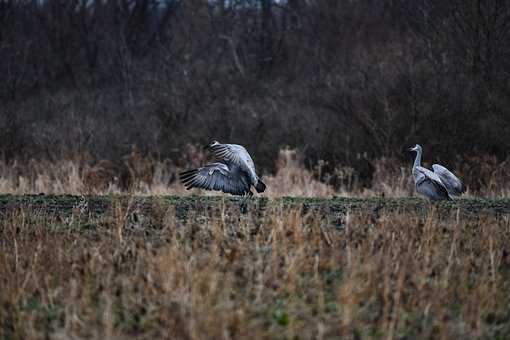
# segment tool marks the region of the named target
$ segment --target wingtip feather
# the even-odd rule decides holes
[[[265,191],[266,187],[265,183],[263,183],[260,179],[257,182],[257,186],[256,184],[255,188],[258,193],[261,193]]]

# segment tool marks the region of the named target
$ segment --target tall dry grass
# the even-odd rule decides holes
[[[197,167],[207,162],[207,156],[200,147],[188,145],[183,153],[182,159],[177,162],[169,160],[158,160],[150,156],[144,156],[135,148],[120,161],[95,160],[86,153],[77,154],[66,159],[48,160],[30,160],[23,162],[0,162],[0,193],[25,194],[41,193],[52,194],[115,194],[130,193],[138,195],[218,195],[218,193],[202,190],[187,191],[178,181],[178,172],[186,168]],[[398,159],[381,158],[372,162],[374,170],[370,184],[365,186],[360,183],[366,183],[353,168],[338,166],[326,173],[322,161],[314,169],[307,169],[304,165],[303,157],[296,150],[282,149],[276,162],[276,172],[272,174],[263,174],[263,179],[268,186],[267,190],[263,195],[270,197],[280,197],[285,196],[308,197],[356,196],[363,197],[383,196],[388,197],[405,197],[414,195],[414,186],[411,174],[412,159],[404,163]],[[468,157],[446,165],[461,177],[468,188],[467,196],[500,197],[508,197],[510,193],[510,160],[502,162],[491,156]]]
[[[444,339],[507,338],[510,333],[510,256],[510,220],[481,215],[476,219],[466,220],[456,215],[439,217],[433,207],[422,217],[406,212],[385,213],[375,220],[367,213],[350,213],[343,228],[336,228],[315,215],[269,202],[267,210],[260,216],[253,210],[243,216],[225,207],[192,211],[185,222],[176,218],[173,208],[154,209],[150,221],[133,217],[128,208],[115,207],[102,218],[92,218],[77,208],[69,218],[31,210],[12,210],[2,221],[0,229],[0,331],[4,339],[84,339],[280,339],[381,338]]]

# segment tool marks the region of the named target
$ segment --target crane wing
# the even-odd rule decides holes
[[[441,180],[444,184],[448,191],[452,194],[457,196],[460,195],[466,191],[466,187],[465,187],[460,179],[453,174],[453,173],[443,166],[435,163],[432,167],[435,173]]]
[[[432,199],[449,199],[450,197],[447,189],[438,176],[433,172],[423,167],[419,166],[415,168],[417,172],[416,177],[416,187],[419,192]]]
[[[250,184],[255,186],[259,192],[264,191],[263,185],[258,185],[259,179],[256,173],[255,165],[251,157],[247,151],[243,146],[236,144],[222,144],[216,141],[214,141],[208,146],[212,151],[217,163],[218,162],[224,163],[230,167],[240,167],[240,170],[248,176]]]
[[[220,162],[223,161],[227,161],[236,164],[240,164],[242,159],[250,158],[249,159],[253,165],[251,158],[246,150],[243,146],[235,144],[222,144],[216,143],[218,144],[211,144],[210,148],[216,160]]]
[[[416,169],[420,174],[444,187],[445,186],[440,177],[434,172],[429,170],[429,169],[419,166],[417,166]]]
[[[242,172],[238,171],[238,167],[230,168],[225,164],[221,163],[213,163],[203,167],[183,172],[179,174],[182,183],[185,185],[186,189],[197,188],[220,191],[237,195],[243,195],[250,192],[250,185],[248,180]]]
[[[443,186],[434,181],[429,178],[425,178],[424,180],[419,183],[417,183],[416,188],[418,192],[424,195],[430,199],[435,200],[450,199],[447,189]]]

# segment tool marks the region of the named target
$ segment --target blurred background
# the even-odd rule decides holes
[[[510,141],[510,2],[505,0],[342,0],[164,0],[1,0],[0,9],[0,191],[15,193],[100,193],[132,191],[141,194],[184,194],[175,174],[185,167],[198,166],[207,160],[200,147],[213,139],[245,145],[270,187],[267,195],[409,195],[412,191],[410,172],[413,156],[402,151],[416,142],[423,146],[425,163],[441,162],[464,178],[470,194],[505,196],[509,194],[508,153]]]

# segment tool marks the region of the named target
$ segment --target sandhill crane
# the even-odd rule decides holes
[[[186,189],[197,188],[220,191],[237,195],[247,195],[252,196],[251,186],[254,186],[257,192],[260,193],[264,191],[266,186],[259,178],[256,173],[254,163],[249,154],[243,146],[235,144],[222,144],[217,141],[214,141],[205,147],[212,151],[215,158],[215,162],[196,169],[186,171],[179,174],[182,183],[185,185]]]
[[[431,165],[434,171],[431,171],[421,166],[422,147],[417,144],[415,146],[409,149],[409,151],[417,152],[412,171],[417,192],[432,200],[444,200],[453,199],[465,192],[466,189],[462,182],[451,172],[446,168],[438,164]]]

